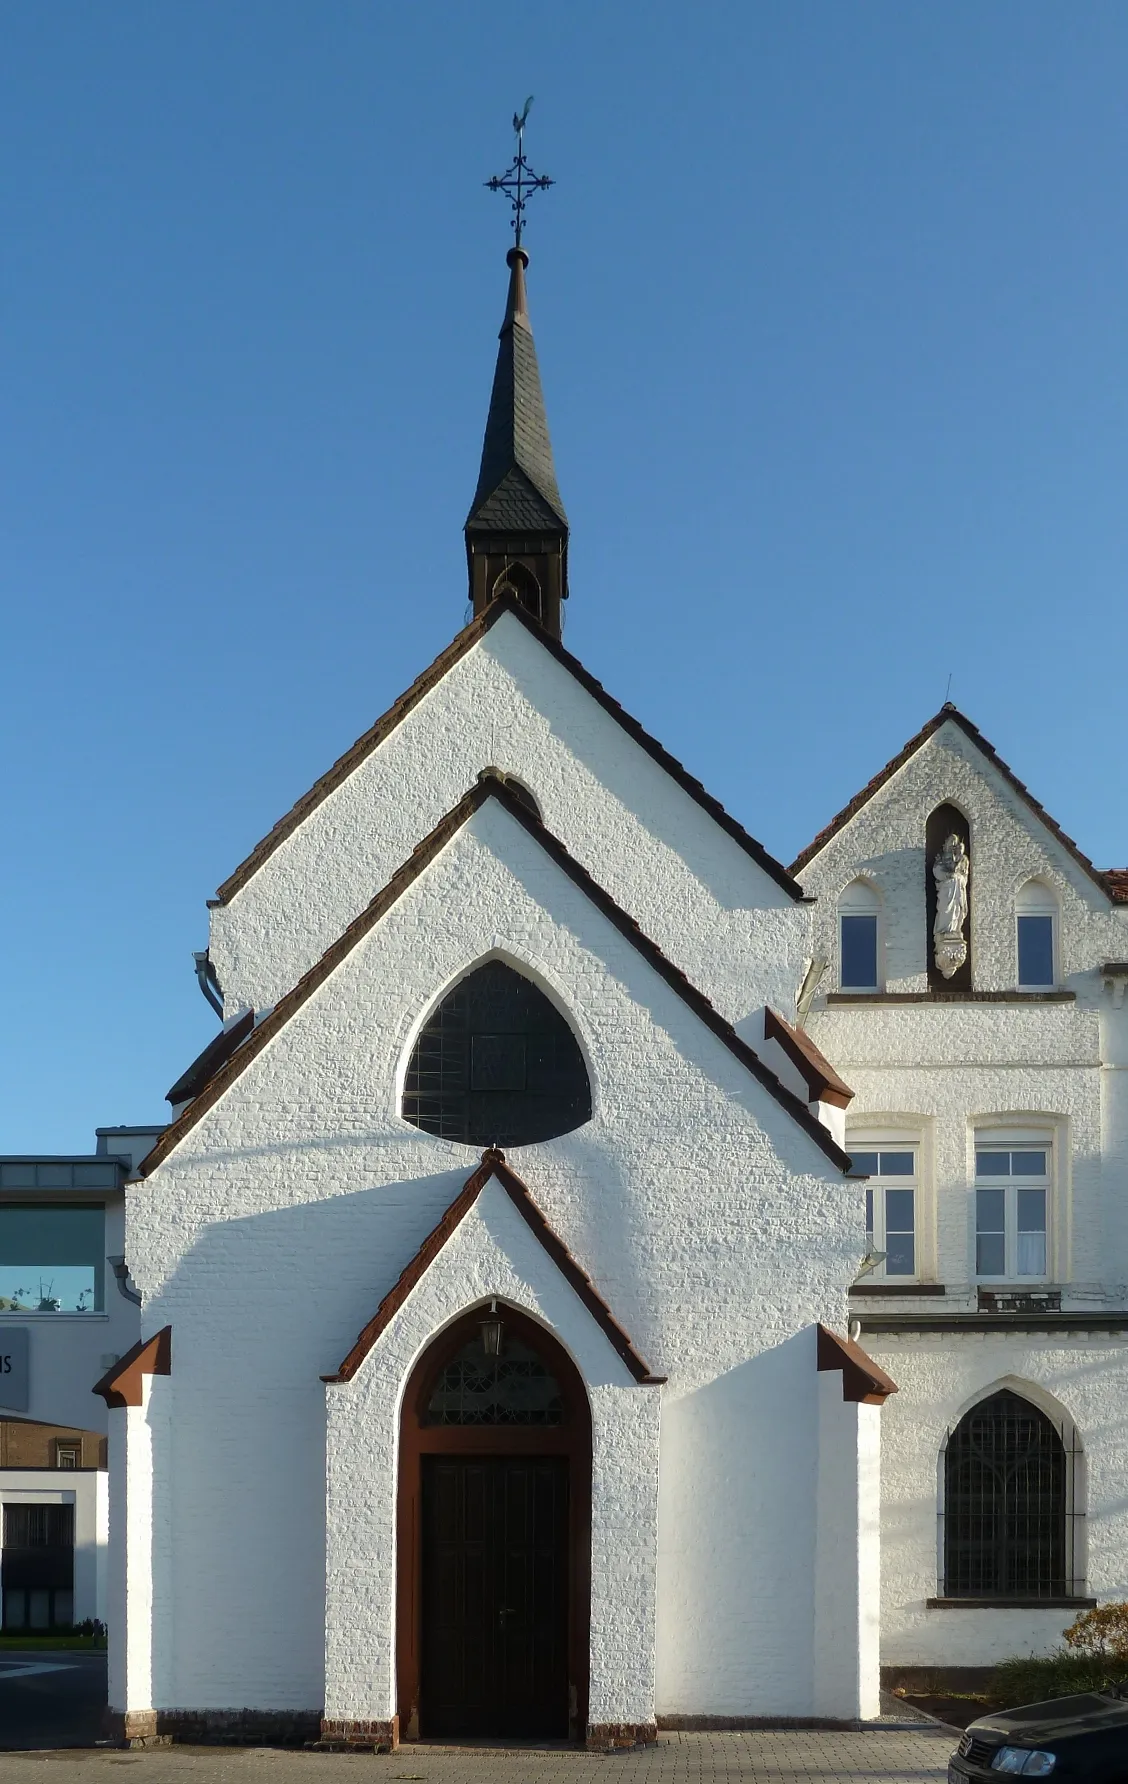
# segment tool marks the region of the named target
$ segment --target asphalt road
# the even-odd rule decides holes
[[[102,1714],[106,1699],[106,1654],[62,1651],[42,1653],[5,1650],[0,1656],[0,1752],[92,1746],[102,1735]]]

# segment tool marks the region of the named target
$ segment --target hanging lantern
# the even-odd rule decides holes
[[[481,1322],[480,1327],[484,1354],[488,1357],[495,1358],[500,1356],[503,1328],[503,1322],[497,1316],[496,1301],[490,1308],[491,1317]]]

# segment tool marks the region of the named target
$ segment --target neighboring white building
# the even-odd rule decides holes
[[[0,1156],[0,1623],[5,1633],[59,1628],[106,1616],[107,1478],[105,1456],[106,1408],[89,1394],[92,1383],[135,1344],[140,1330],[140,1299],[128,1278],[124,1262],[124,1181],[163,1131],[156,1128],[99,1128],[94,1155]]]
[[[804,852],[792,869],[816,898],[812,952],[825,966],[806,1026],[853,1087],[845,1140],[857,1168],[870,1168],[873,1245],[886,1259],[850,1291],[864,1346],[899,1382],[884,1425],[882,1655],[888,1667],[984,1666],[1011,1654],[1047,1650],[1086,1601],[1128,1599],[1128,1009],[1128,873],[1096,871],[961,712],[947,705]],[[948,835],[959,834],[971,864],[964,960],[948,978],[936,966],[936,861]]]
[[[219,888],[203,972],[222,990],[223,1031],[170,1092],[175,1116],[126,1186],[125,1257],[142,1302],[139,1342],[103,1378],[111,1447],[110,1699],[125,1736],[284,1737],[383,1747],[413,1735],[567,1737],[602,1746],[647,1739],[663,1724],[864,1718],[877,1713],[879,1657],[892,1666],[973,1664],[1053,1638],[1079,1601],[1128,1594],[1123,1575],[1128,1245],[1124,1224],[1127,876],[1097,874],[956,711],[947,708],[789,871],[773,860],[560,644],[568,548],[525,302],[523,251],[515,249],[478,489],[466,529],[473,621]]]

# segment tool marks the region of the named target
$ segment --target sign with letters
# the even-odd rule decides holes
[[[29,1333],[27,1328],[9,1327],[0,1324],[0,1410],[26,1412],[29,1404]]]

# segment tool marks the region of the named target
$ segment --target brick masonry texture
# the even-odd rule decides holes
[[[811,1539],[794,1540],[803,1519],[814,1530],[814,1321],[844,1328],[847,1289],[861,1246],[861,1193],[500,806],[488,801],[155,1173],[129,1190],[128,1257],[145,1299],[145,1331],[171,1323],[175,1339],[167,1454],[154,1456],[177,1540],[168,1560],[177,1615],[164,1686],[181,1705],[231,1702],[303,1708],[325,1691],[326,1714],[364,1721],[392,1714],[389,1646],[394,1548],[388,1481],[401,1385],[437,1326],[486,1295],[502,1293],[536,1310],[548,1288],[543,1250],[526,1269],[513,1236],[497,1227],[489,1271],[471,1263],[401,1353],[347,1488],[349,1517],[370,1520],[365,1576],[347,1577],[326,1545],[326,1421],[320,1375],[332,1372],[478,1160],[475,1151],[421,1134],[398,1116],[401,1080],[417,1028],[454,977],[495,951],[527,971],[568,1014],[587,1057],[594,1093],[593,1121],[556,1141],[520,1149],[514,1161],[541,1208],[657,1373],[664,1374],[660,1464],[669,1502],[650,1538],[638,1498],[656,1476],[656,1424],[644,1467],[632,1438],[606,1444],[594,1577],[618,1594],[593,1647],[591,1721],[642,1723],[660,1711],[811,1713],[811,1636],[800,1617],[779,1628],[756,1611],[765,1600],[814,1591]],[[325,1659],[325,1605],[338,1583],[367,1636],[371,1616],[383,1620],[359,1672],[346,1659],[348,1618]],[[598,1426],[600,1382],[627,1378],[605,1337],[596,1334],[616,1378],[584,1368]],[[619,1613],[634,1609],[643,1639],[628,1665]],[[214,1605],[235,1596],[245,1610],[237,1630],[216,1622]],[[330,1388],[330,1504],[337,1489],[334,1388]],[[636,1420],[654,1391],[631,1386],[625,1396]],[[571,1332],[559,1285],[550,1324]],[[427,1308],[427,1278],[402,1309]]]
[[[882,1131],[920,1140],[919,1243],[921,1276],[947,1286],[947,1299],[926,1304],[929,1312],[974,1310],[974,1157],[976,1137],[994,1122],[1037,1133],[1052,1145],[1055,1169],[1050,1200],[1050,1275],[1068,1312],[1096,1312],[1128,1305],[1128,1010],[1115,1010],[1099,968],[1128,953],[1128,911],[1114,905],[957,722],[944,723],[801,871],[804,889],[819,896],[813,919],[814,948],[831,962],[823,991],[837,989],[837,899],[860,876],[880,893],[886,990],[897,993],[927,990],[926,821],[941,803],[954,803],[968,819],[972,862],[972,959],[974,988],[1004,993],[1017,987],[1015,895],[1032,878],[1051,888],[1058,904],[1059,982],[1073,1002],[832,1005],[817,999],[809,1030],[855,1091],[846,1134]],[[1128,1354],[1122,1339],[1095,1334],[865,1335],[865,1296],[852,1303],[863,1318],[863,1344],[900,1384],[882,1419],[882,1663],[986,1666],[1009,1654],[1048,1650],[1059,1642],[1070,1612],[1030,1609],[949,1612],[925,1606],[939,1591],[938,1519],[946,1434],[973,1402],[1006,1384],[1074,1427],[1086,1456],[1078,1483],[1088,1551],[1080,1566],[1088,1590],[1106,1598],[1128,1597],[1128,1515],[1122,1487],[1128,1472]]]

